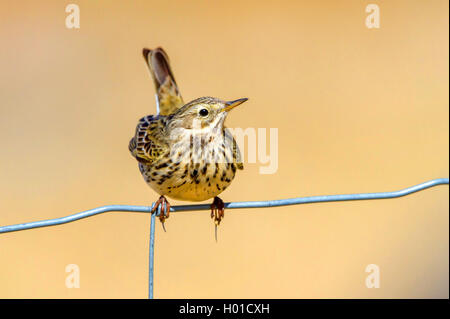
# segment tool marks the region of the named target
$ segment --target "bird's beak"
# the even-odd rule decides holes
[[[222,112],[227,112],[239,105],[243,103],[249,99],[247,98],[241,98],[236,100],[225,102],[225,106],[222,110]]]

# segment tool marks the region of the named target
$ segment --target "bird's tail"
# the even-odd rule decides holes
[[[169,115],[173,113],[184,104],[182,97],[180,93],[171,69],[168,56],[161,47],[152,50],[145,48],[143,50],[143,55],[148,66],[150,72],[154,81],[156,90],[159,107],[159,114],[164,115]]]

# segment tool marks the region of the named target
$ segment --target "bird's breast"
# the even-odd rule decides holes
[[[210,136],[205,136],[196,140],[195,137],[171,145],[170,150],[160,158],[150,164],[139,164],[143,176],[152,189],[161,195],[167,196],[175,199],[191,201],[201,201],[209,199],[218,195],[226,189],[234,179],[237,167],[233,155],[233,147],[227,143],[225,139],[216,139]]]

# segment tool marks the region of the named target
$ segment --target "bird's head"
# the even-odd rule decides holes
[[[247,98],[230,101],[223,101],[219,99],[210,97],[202,97],[186,104],[173,114],[171,121],[172,127],[178,127],[186,129],[222,129],[226,117],[229,112],[230,111],[237,106],[248,100]]]

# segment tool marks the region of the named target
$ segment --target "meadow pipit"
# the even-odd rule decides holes
[[[139,168],[147,184],[161,196],[152,210],[153,214],[161,204],[161,212],[159,217],[164,226],[165,219],[169,217],[170,205],[165,196],[175,199],[190,201],[203,201],[214,197],[211,207],[211,215],[217,228],[224,216],[224,202],[217,196],[229,186],[235,176],[236,170],[243,168],[238,147],[234,139],[224,127],[224,122],[229,111],[247,100],[246,98],[226,102],[212,97],[202,97],[185,104],[184,103],[172,72],[167,55],[161,47],[154,50],[144,49],[143,54],[153,78],[157,94],[157,101],[159,105],[159,114],[142,117],[137,126],[135,135],[129,143],[129,150],[139,163]]]

